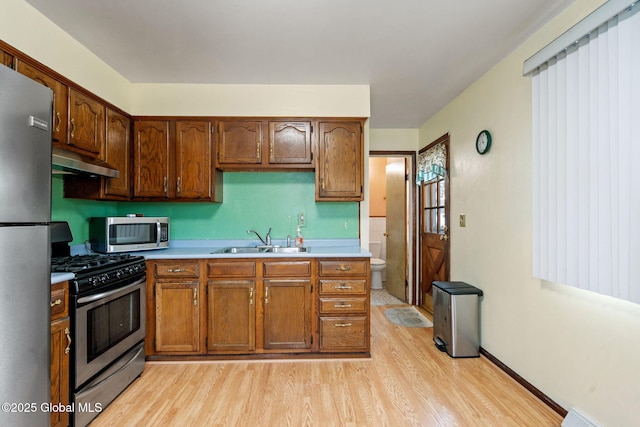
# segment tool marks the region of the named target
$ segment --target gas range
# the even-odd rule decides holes
[[[112,288],[116,284],[134,276],[141,275],[146,270],[144,257],[127,254],[111,254],[107,255],[95,254],[64,256],[51,258],[51,271],[73,273],[76,277],[71,281],[70,292],[74,295],[93,293]]]

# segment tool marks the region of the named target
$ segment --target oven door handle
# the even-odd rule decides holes
[[[77,302],[79,304],[84,304],[96,301],[101,299],[106,298],[119,293],[125,293],[129,291],[138,286],[146,280],[146,277],[142,277],[133,283],[125,287],[97,294],[79,298]]]

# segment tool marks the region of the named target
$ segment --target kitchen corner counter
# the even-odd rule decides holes
[[[261,253],[228,253],[220,252],[226,247],[248,247],[255,246],[260,242],[243,240],[194,240],[172,241],[169,248],[156,250],[135,252],[131,254],[144,256],[147,260],[205,258],[233,259],[244,258],[327,258],[331,257],[354,258],[371,257],[371,253],[360,247],[358,239],[310,239],[306,243],[307,252],[287,253],[275,253],[271,252]],[[274,242],[274,245],[287,246],[278,242]]]
[[[74,278],[76,276],[72,273],[51,273],[51,283],[52,285],[58,283],[70,280]]]

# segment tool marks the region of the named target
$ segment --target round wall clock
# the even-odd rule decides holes
[[[487,153],[490,149],[492,140],[490,132],[487,130],[482,130],[478,135],[476,139],[476,149],[479,154],[483,155]]]

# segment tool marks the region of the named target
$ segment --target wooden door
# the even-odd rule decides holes
[[[130,197],[130,182],[131,170],[130,151],[131,147],[130,130],[131,123],[129,118],[108,108],[107,113],[107,124],[105,150],[104,160],[111,166],[118,170],[120,174],[118,178],[105,179],[104,190],[105,195],[110,196],[120,196],[126,198]]]
[[[56,145],[61,147],[65,145],[67,140],[68,118],[68,113],[67,109],[68,101],[68,87],[54,78],[25,62],[18,60],[16,69],[20,73],[49,88],[53,91],[53,113],[52,140]]]
[[[237,121],[220,121],[219,125],[218,140],[218,154],[217,159],[219,165],[238,164],[261,164],[262,160],[262,146],[263,134],[261,121]]]
[[[200,330],[201,310],[200,308],[199,281],[177,281],[167,282],[157,281],[155,288],[155,307],[156,311],[155,338],[155,349],[157,353],[167,352],[172,353],[198,353],[200,349]]]
[[[165,198],[169,197],[170,159],[170,134],[168,121],[134,121],[134,197],[154,197]]]
[[[94,157],[98,157],[101,153],[105,138],[106,124],[106,111],[105,106],[95,99],[90,96],[71,88],[69,91],[69,135],[68,144],[76,148],[83,150]]]
[[[432,285],[433,281],[449,281],[449,184],[448,173],[424,183],[420,186],[420,206],[421,210],[420,227],[420,286],[419,303],[429,312],[433,313],[433,298]],[[446,134],[419,152],[422,154],[433,148],[444,152],[445,170],[449,170],[448,154],[449,150],[449,138]]]
[[[361,122],[319,122],[318,160],[316,166],[316,201],[340,200],[349,201],[363,201],[363,151],[362,128]]]
[[[406,173],[405,158],[391,160],[387,165],[386,170],[386,275],[385,286],[388,292],[403,301],[407,301],[406,290],[406,206]]]
[[[256,280],[208,280],[208,352],[249,352],[255,350],[256,307]]]
[[[269,164],[303,164],[312,165],[311,125],[311,121],[287,122],[270,121],[269,126]]]
[[[176,197],[197,199],[201,198],[210,199],[212,195],[212,153],[211,126],[209,121],[177,121],[176,126],[176,145],[175,149],[176,159]]]
[[[303,279],[264,280],[264,296],[263,300],[264,318],[264,349],[307,349],[311,347],[311,305],[310,280]]]

